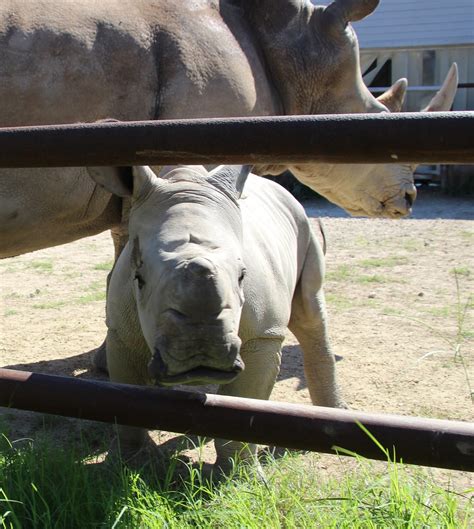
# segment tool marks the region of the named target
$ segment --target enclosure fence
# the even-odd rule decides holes
[[[0,129],[0,167],[63,167],[95,165],[151,165],[245,163],[249,164],[340,163],[474,163],[474,112],[376,114],[156,121],[152,122],[118,122],[9,128]],[[78,418],[293,448],[387,460],[437,467],[474,471],[474,423],[429,419],[279,403],[149,387],[142,387],[4,369],[0,369],[0,406]]]

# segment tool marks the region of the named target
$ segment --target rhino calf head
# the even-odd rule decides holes
[[[242,258],[242,225],[238,200],[250,167],[220,167],[208,174],[203,168],[178,167],[157,176],[150,167],[133,167],[133,191],[125,191],[131,187],[124,182],[115,168],[89,168],[91,176],[111,190],[110,180],[115,183],[115,191],[123,194],[132,193],[132,204],[129,223],[130,242],[126,251],[128,279],[132,284],[133,303],[136,307],[142,332],[151,353],[148,369],[150,376],[160,385],[218,383],[229,383],[245,368],[239,354],[241,342],[238,334],[241,312],[244,301],[242,284],[246,270]],[[123,257],[116,266],[124,266]]]

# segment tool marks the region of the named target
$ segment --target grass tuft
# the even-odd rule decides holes
[[[173,455],[161,475],[147,467],[139,471],[127,469],[119,462],[98,463],[85,456],[89,448],[84,445],[62,449],[46,438],[41,441],[12,444],[4,439],[0,446],[0,526],[4,529],[109,527],[117,529],[137,527],[145,529],[229,528],[349,528],[353,529],[372,528],[403,529],[424,527],[454,529],[468,529],[470,522],[469,514],[472,501],[467,492],[457,493],[439,488],[424,471],[410,472],[402,465],[388,462],[386,471],[375,471],[373,464],[360,458],[358,469],[338,479],[323,480],[307,457],[287,454],[278,460],[269,458],[265,467],[267,478],[264,482],[245,465],[236,465],[231,476],[218,482],[209,480],[200,464],[184,464]]]
[[[26,268],[30,268],[38,271],[45,272],[51,272],[53,269],[53,264],[52,260],[43,260],[41,261],[32,261],[26,264]]]
[[[109,271],[112,269],[113,265],[113,261],[109,261],[105,262],[99,263],[94,266],[94,270]]]

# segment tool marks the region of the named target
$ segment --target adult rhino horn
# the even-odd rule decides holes
[[[451,109],[456,93],[459,79],[458,72],[458,68],[456,63],[453,63],[447,75],[441,88],[426,107],[421,112],[437,112],[448,111]]]
[[[333,26],[335,24],[341,24],[344,28],[349,22],[358,21],[371,14],[377,7],[379,3],[379,0],[335,0],[328,6],[327,6],[323,13],[329,26]]]
[[[407,79],[403,78],[397,81],[385,92],[376,99],[383,104],[388,108],[390,112],[400,112],[406,95],[407,89],[408,84]]]
[[[241,196],[246,180],[252,169],[253,165],[222,165],[213,170],[209,175],[209,180],[217,187],[238,198]]]

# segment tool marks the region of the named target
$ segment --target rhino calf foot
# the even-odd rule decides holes
[[[219,482],[234,476],[236,472],[236,465],[240,464],[245,465],[248,473],[259,481],[266,483],[267,481],[264,469],[256,456],[244,460],[234,459],[226,457],[217,457],[212,470],[212,477],[215,482]]]
[[[138,444],[136,441],[128,441],[120,438],[120,436],[116,436],[112,441],[105,461],[110,464],[122,463],[131,468],[142,468],[150,464],[153,459],[153,453],[156,449],[156,445],[148,434],[145,434]]]

